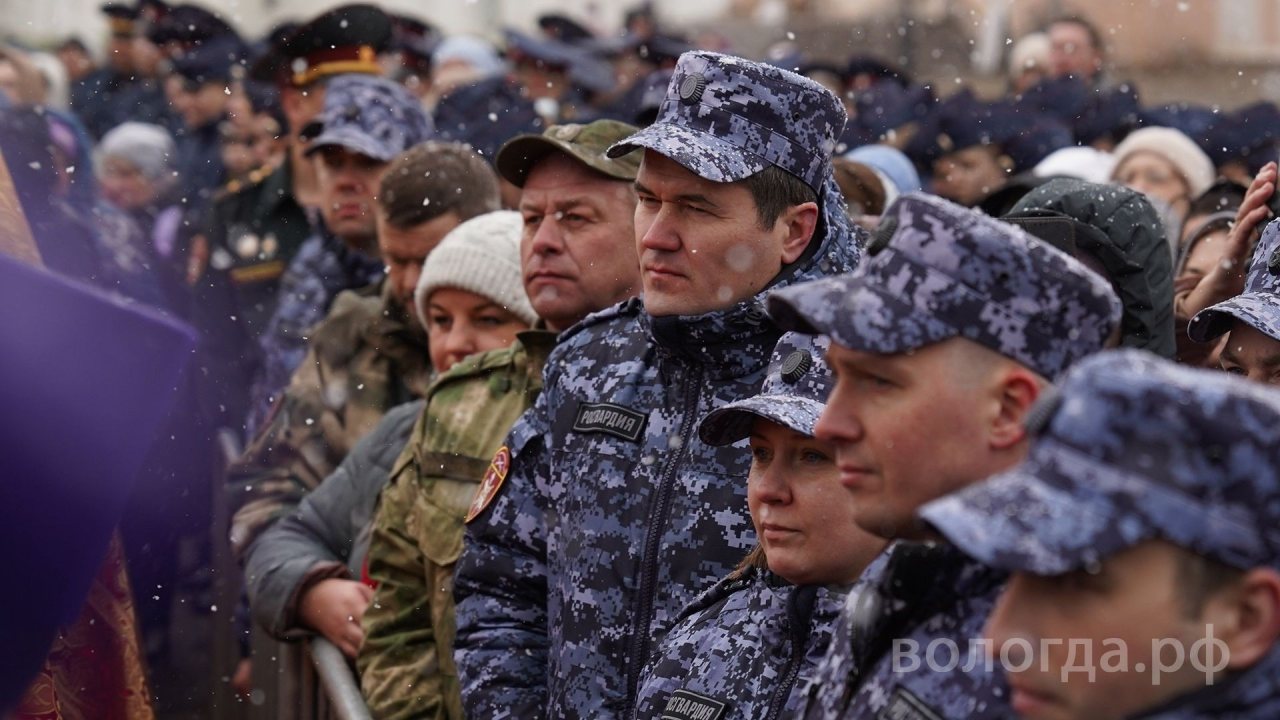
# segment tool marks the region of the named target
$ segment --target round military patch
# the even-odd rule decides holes
[[[509,449],[503,445],[495,455],[481,482],[476,495],[463,522],[469,523],[483,512],[497,495],[509,471],[511,458]]]
[[[699,102],[706,88],[707,82],[704,76],[699,73],[694,73],[685,77],[682,81],[678,90],[681,101],[685,104],[692,105]]]
[[[1269,256],[1267,266],[1268,272],[1274,276],[1280,276],[1280,248],[1278,248]]]
[[[812,368],[812,356],[806,350],[795,350],[785,358],[780,371],[782,380],[789,384],[796,384]]]

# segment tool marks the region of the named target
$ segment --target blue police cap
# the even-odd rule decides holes
[[[829,335],[834,342],[853,349],[880,354],[900,354],[953,337],[964,337],[1014,360],[1052,380],[1077,360],[1100,350],[1121,319],[1121,304],[1107,281],[1071,257],[1008,224],[934,196],[914,193],[903,196],[886,211],[861,263],[852,274],[822,279],[779,290],[768,296],[768,311],[782,329]]]
[[[1219,372],[1183,367],[1136,349],[1103,353],[1079,363],[1031,414],[1032,444],[1027,459],[1014,469],[925,505],[918,514],[966,554],[992,567],[1041,575],[1056,575],[1087,567],[1145,541],[1159,539],[1239,569],[1280,564],[1280,391]]]
[[[236,34],[217,36],[211,39],[200,42],[178,56],[172,62],[173,71],[190,82],[201,84],[216,82],[228,82],[233,76],[233,68],[241,65],[248,54],[248,48]]]
[[[303,137],[309,142],[305,153],[311,154],[326,146],[337,145],[387,163],[403,151],[435,136],[434,126],[418,99],[401,85],[386,79],[363,74],[349,74],[334,77],[327,86],[323,109],[316,121],[304,128]]]
[[[756,395],[733,402],[710,412],[700,424],[699,435],[706,444],[713,446],[730,445],[749,436],[756,418],[763,418],[807,436],[813,436],[815,427],[835,381],[825,358],[829,343],[828,338],[787,332],[776,344],[761,391]]]
[[[695,51],[680,56],[655,123],[609,149],[614,158],[643,147],[668,157],[702,178],[717,182],[734,182],[743,180],[772,164],[796,176],[818,193],[830,167],[830,158],[846,118],[842,103],[834,94],[808,78],[768,65],[718,53]]]
[[[1188,336],[1196,342],[1209,342],[1228,332],[1237,320],[1280,342],[1280,220],[1273,220],[1265,229],[1253,253],[1243,293],[1199,312],[1193,317],[1188,327]]]

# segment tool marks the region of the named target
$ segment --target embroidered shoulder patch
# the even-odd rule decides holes
[[[606,433],[634,443],[640,441],[645,425],[646,415],[622,406],[609,403],[579,403],[572,429],[578,433]]]
[[[469,523],[482,513],[497,495],[509,471],[511,458],[509,449],[505,445],[497,451],[486,472],[465,518],[464,522]]]
[[[721,720],[729,709],[729,704],[724,701],[684,689],[680,689],[674,692],[669,698],[661,716],[659,720]]]

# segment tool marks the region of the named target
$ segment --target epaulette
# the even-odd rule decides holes
[[[642,299],[638,297],[633,297],[606,308],[590,314],[560,334],[559,339],[559,344],[564,345],[579,334],[591,328],[611,322],[621,318],[631,319],[637,317],[645,310]]]
[[[474,378],[484,375],[493,370],[514,365],[517,359],[517,354],[523,352],[517,345],[505,347],[471,355],[458,362],[446,372],[438,376],[428,392],[428,396],[447,384]]]
[[[250,171],[242,177],[234,178],[228,181],[214,193],[213,200],[219,201],[247,190],[260,184],[270,176],[275,169],[271,164],[267,164]]]

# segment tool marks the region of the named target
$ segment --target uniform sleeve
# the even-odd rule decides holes
[[[362,689],[371,714],[384,720],[461,718],[456,677],[443,674],[438,655],[441,640],[437,636],[434,605],[443,600],[434,589],[443,582],[447,592],[452,566],[443,569],[429,562],[418,545],[420,494],[411,476],[401,475],[384,490],[374,524],[369,556],[369,575],[377,584],[375,595],[361,622],[366,636],[357,659]]]
[[[332,472],[349,448],[333,446],[340,433],[332,431],[342,424],[321,399],[323,383],[321,366],[312,352],[297,372],[270,419],[239,460],[228,469],[228,490],[233,511],[230,539],[234,554],[243,561],[257,538],[277,520],[296,508],[306,494]]]
[[[357,538],[369,523],[378,494],[386,482],[391,462],[407,442],[409,425],[405,417],[415,408],[402,406],[387,415],[377,428],[357,444],[335,472],[303,499],[296,509],[264,532],[250,548],[245,561],[246,586],[254,619],[275,636],[285,638],[294,636],[304,630],[298,626],[297,607],[300,594],[312,584],[328,577],[350,577],[348,567]]]
[[[545,509],[538,489],[546,486],[550,465],[547,438],[549,394],[545,389],[534,407],[516,423],[506,441],[512,455],[509,475],[488,507],[467,525],[464,546],[456,574],[457,630],[455,653],[467,717],[495,719],[541,717],[547,701],[548,643],[548,594]]]

